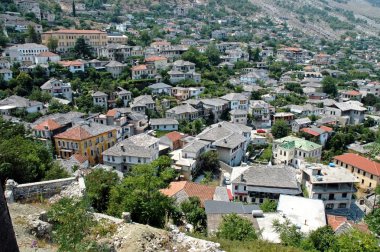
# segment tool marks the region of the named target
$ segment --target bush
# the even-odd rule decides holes
[[[275,212],[277,208],[277,202],[274,200],[266,199],[265,198],[263,202],[260,206],[260,209],[264,212]]]
[[[220,238],[229,240],[233,241],[236,240],[243,241],[254,240],[258,239],[258,237],[252,224],[251,221],[243,217],[241,217],[236,214],[228,214],[230,215],[223,216],[223,220],[219,227],[219,229],[217,233],[217,237]]]

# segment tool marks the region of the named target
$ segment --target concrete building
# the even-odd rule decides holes
[[[229,120],[233,123],[237,123],[245,125],[247,124],[247,120],[248,112],[246,110],[242,110],[236,109],[238,110],[232,110],[228,113],[230,113],[231,120]]]
[[[35,61],[35,57],[41,53],[44,52],[48,52],[48,48],[44,45],[33,43],[27,43],[23,44],[19,44],[6,48],[3,53],[3,57],[4,57],[8,58],[11,63],[18,62],[22,64],[27,64],[32,65]]]
[[[108,96],[107,94],[103,92],[98,91],[92,94],[93,101],[93,104],[99,106],[103,107],[107,109],[108,107]]]
[[[354,175],[349,171],[341,167],[329,166],[318,164],[305,163],[301,168],[302,174],[301,180],[304,187],[308,191],[309,198],[316,199],[322,199],[324,203],[326,211],[333,210],[349,210],[353,201],[353,195],[356,191],[355,184],[358,181]]]

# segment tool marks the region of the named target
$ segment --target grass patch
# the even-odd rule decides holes
[[[155,130],[155,137],[158,138],[159,138],[173,131],[167,131]]]

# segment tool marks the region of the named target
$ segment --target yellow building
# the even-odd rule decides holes
[[[358,186],[363,189],[372,189],[376,188],[380,181],[380,163],[371,160],[367,158],[361,156],[357,154],[349,153],[345,153],[345,154],[334,157],[334,163],[347,169],[356,176],[359,181]]]
[[[106,150],[112,146],[116,143],[117,135],[117,131],[115,127],[94,123],[88,123],[70,128],[64,132],[54,136],[54,140],[56,152],[62,159],[66,159],[70,158],[74,154],[79,154],[88,158],[90,164],[94,164],[98,163],[102,161],[102,152]]]
[[[57,51],[60,52],[67,52],[69,49],[74,47],[77,39],[81,37],[84,37],[88,44],[95,49],[107,45],[107,33],[102,31],[96,30],[86,30],[64,29],[60,29],[62,30],[44,32],[42,35],[42,44],[47,45],[50,37],[52,37],[58,40],[58,44]]]

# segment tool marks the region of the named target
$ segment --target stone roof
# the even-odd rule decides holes
[[[144,146],[138,145],[133,141],[132,141],[128,138],[124,140],[115,144],[115,145],[108,149],[103,152],[102,155],[117,156],[129,156],[146,158],[150,158],[155,154],[155,150],[149,148]]]
[[[178,125],[179,123],[176,119],[164,118],[159,118],[155,119],[150,119],[150,124],[153,125]]]
[[[38,105],[42,106],[43,104],[42,102],[30,100],[26,98],[15,95],[13,95],[11,96],[6,98],[2,100],[0,100],[0,105],[12,105],[19,108],[27,108],[33,106],[38,106]]]
[[[195,113],[199,111],[190,105],[188,104],[184,104],[172,108],[166,111],[166,112],[176,114],[191,113]]]
[[[214,145],[218,147],[226,148],[230,148],[230,149],[234,148],[242,143],[244,143],[246,139],[240,134],[236,133],[232,133],[232,134],[224,138],[215,141]]]
[[[197,153],[199,151],[203,148],[210,144],[209,143],[209,142],[197,139],[189,143],[183,147],[183,152]]]
[[[153,103],[154,105],[155,101],[154,103],[153,99],[151,95],[143,95],[139,96],[135,98],[134,99],[132,105],[131,103],[131,107],[146,106],[147,104],[151,104]]]
[[[92,97],[100,97],[107,96],[107,94],[103,92],[98,91],[94,93],[93,92]]]
[[[154,84],[153,84],[149,86],[148,87],[148,88],[153,89],[167,88],[171,88],[173,87],[165,83],[156,83]]]
[[[243,100],[248,100],[247,97],[242,94],[238,93],[230,93],[225,95],[219,98],[230,101]]]
[[[296,173],[294,168],[289,166],[283,165],[270,166],[264,165],[256,165],[248,168],[239,176],[232,181],[232,184],[242,184],[250,186],[259,187],[273,188],[288,189],[294,190],[294,194],[301,193],[300,187],[297,181],[296,177]]]
[[[243,133],[250,133],[252,129],[252,128],[249,127],[241,124],[234,124],[229,122],[223,121],[222,122],[211,125],[202,131],[198,136],[200,139],[214,142],[215,141],[221,139],[222,139],[231,135],[234,133],[239,133],[237,134],[243,135]]]
[[[117,61],[110,61],[109,63],[104,66],[106,67],[126,67],[126,65]]]

